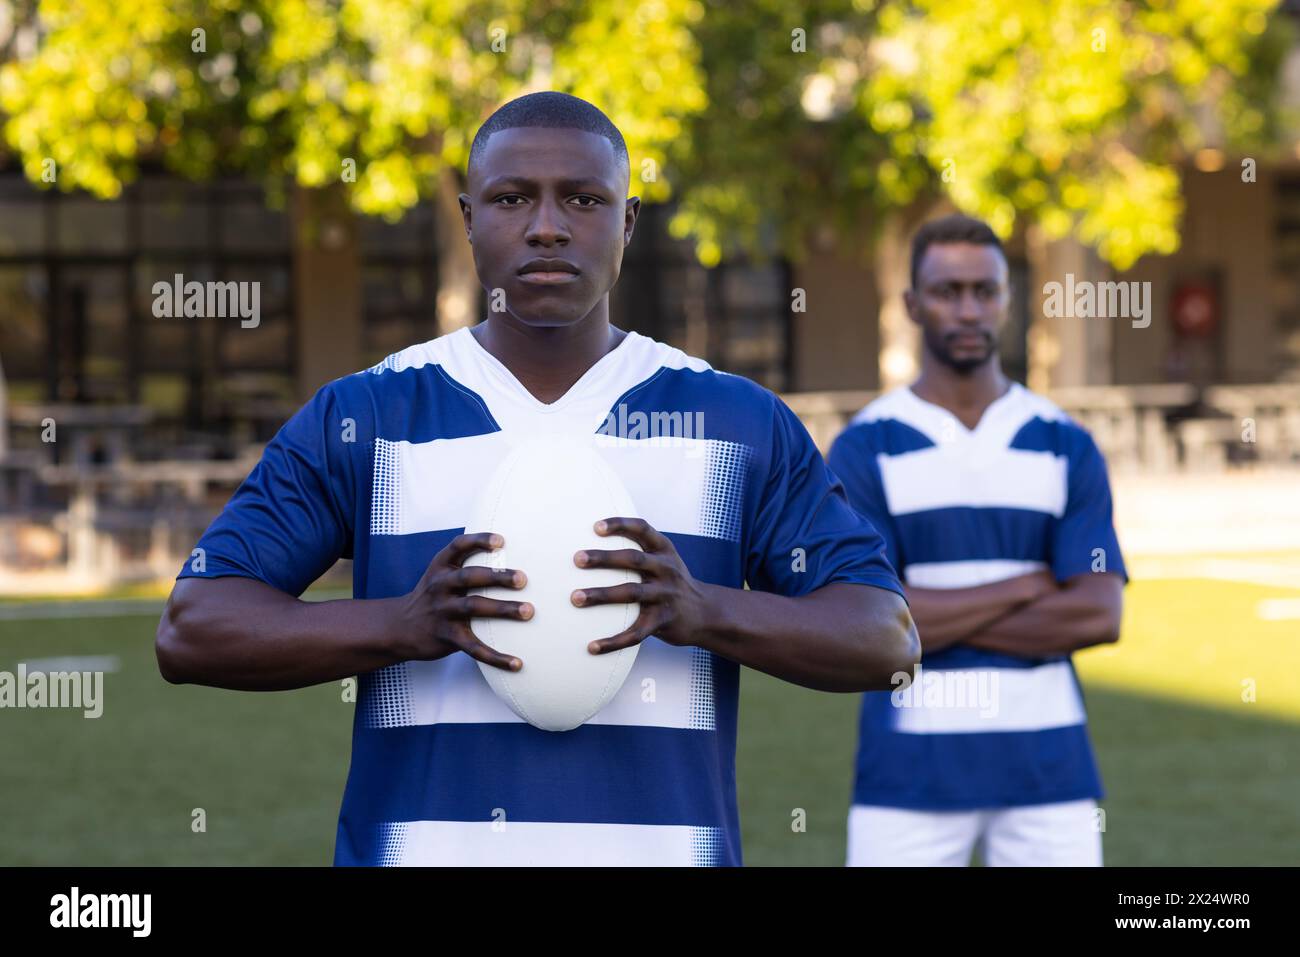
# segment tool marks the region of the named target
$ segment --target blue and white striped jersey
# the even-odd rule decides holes
[[[845,485],[852,503],[886,539],[888,560],[909,586],[962,589],[1048,568],[1059,582],[1095,570],[1127,575],[1112,522],[1112,504],[1104,460],[1088,433],[1051,402],[1016,384],[990,405],[974,430],[967,429],[954,415],[903,387],[881,396],[858,413],[832,447],[828,464]],[[918,679],[910,689],[864,694],[853,803],[942,811],[1035,804],[1103,796],[1089,740],[1082,692],[1069,655],[1030,659],[980,650],[959,643],[923,657]]]
[[[556,402],[543,405],[466,328],[394,354],[375,367],[324,386],[276,435],[256,467],[200,541],[207,565],[201,573],[187,565],[180,577],[250,576],[296,596],[340,557],[353,558],[355,598],[385,598],[413,589],[435,554],[460,533],[481,486],[513,445],[541,434],[601,435],[595,446],[625,482],[642,517],[668,537],[699,581],[797,596],[834,582],[857,582],[902,593],[878,534],[854,511],[797,417],[770,391],[632,332]],[[622,689],[605,709],[573,732],[551,733],[529,726],[491,692],[475,661],[460,653],[435,661],[406,661],[360,677],[350,770],[340,814],[335,855],[336,864],[581,864],[724,865],[741,863],[734,766],[739,666],[698,648],[672,646],[647,638]]]

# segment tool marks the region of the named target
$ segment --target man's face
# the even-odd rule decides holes
[[[518,128],[495,132],[469,174],[469,192],[459,197],[465,224],[472,247],[477,274],[489,297],[489,310],[500,300],[508,314],[531,326],[548,327],[571,325],[587,316],[618,280],[624,247],[630,241],[640,199],[627,199],[628,174],[608,138],[583,131],[563,128]]]
[[[999,332],[1008,315],[1009,297],[1006,261],[998,249],[993,245],[960,242],[929,245],[919,265],[916,286],[904,295],[910,317],[921,326],[926,347],[938,360],[959,373],[968,373],[984,365],[996,355]]]

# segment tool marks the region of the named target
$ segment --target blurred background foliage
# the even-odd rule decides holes
[[[148,157],[191,179],[230,174],[259,177],[274,191],[293,181],[308,188],[343,183],[357,211],[394,219],[436,188],[446,170],[462,171],[473,132],[491,110],[513,96],[543,88],[569,91],[601,106],[624,131],[632,158],[632,191],[655,203],[676,198],[673,234],[692,239],[700,262],[711,266],[733,251],[803,258],[816,229],[858,240],[907,205],[944,196],[1009,235],[1019,223],[1036,223],[1050,239],[1072,234],[1122,269],[1146,253],[1174,251],[1182,208],[1178,167],[1200,148],[1242,155],[1277,142],[1279,67],[1290,40],[1287,19],[1270,15],[1277,0],[1051,0],[1027,5],[1011,0],[958,4],[929,0],[638,0],[488,0],[140,0],[114,5],[66,0],[0,1],[0,115],[4,143],[38,184],[54,160],[58,188],[114,197]]]

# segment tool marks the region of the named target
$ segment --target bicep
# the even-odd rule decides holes
[[[228,616],[232,608],[238,608],[241,615],[254,620],[258,610],[296,601],[294,597],[264,582],[253,578],[232,575],[214,578],[183,578],[176,581],[167,602],[163,615],[163,624],[175,628],[222,620]]]
[[[914,663],[919,659],[921,647],[916,625],[908,603],[902,595],[885,587],[847,582],[836,582],[823,587],[798,600],[807,603],[815,602],[820,605],[829,629],[837,633],[843,629],[845,621],[853,623],[858,636],[882,651],[898,656],[900,668],[905,660]]]
[[[1125,582],[1119,574],[1112,572],[1079,574],[1068,579],[1062,584],[1062,589],[1073,596],[1077,602],[1093,606],[1098,609],[1118,610],[1122,608],[1122,595]]]

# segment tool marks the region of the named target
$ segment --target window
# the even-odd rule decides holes
[[[414,344],[429,340],[437,335],[436,303],[438,278],[435,245],[434,213],[431,201],[423,201],[411,210],[395,225],[378,218],[362,217],[359,221],[359,240],[362,265],[363,357],[366,364],[374,364],[391,354]]]
[[[621,277],[611,296],[611,320],[616,324],[659,339],[705,360],[721,370],[748,377],[776,391],[788,388],[791,380],[790,270],[787,263],[777,258],[761,264],[732,259],[708,270],[697,262],[690,242],[670,238],[666,227],[672,213],[671,207],[653,206],[642,209],[633,241],[626,251]]]
[[[190,184],[149,168],[113,202],[37,188],[13,168],[0,174],[0,293],[6,306],[0,312],[0,337],[11,395],[19,401],[144,403],[163,419],[177,418],[194,429],[224,429],[235,410],[227,400],[228,391],[291,397],[294,393],[293,311],[288,214],[268,204],[259,185],[237,180]],[[239,318],[164,318],[153,315],[155,282],[172,283],[178,273],[183,281],[260,282],[260,322],[256,328],[242,328]],[[243,379],[256,380],[254,388],[240,387]]]

